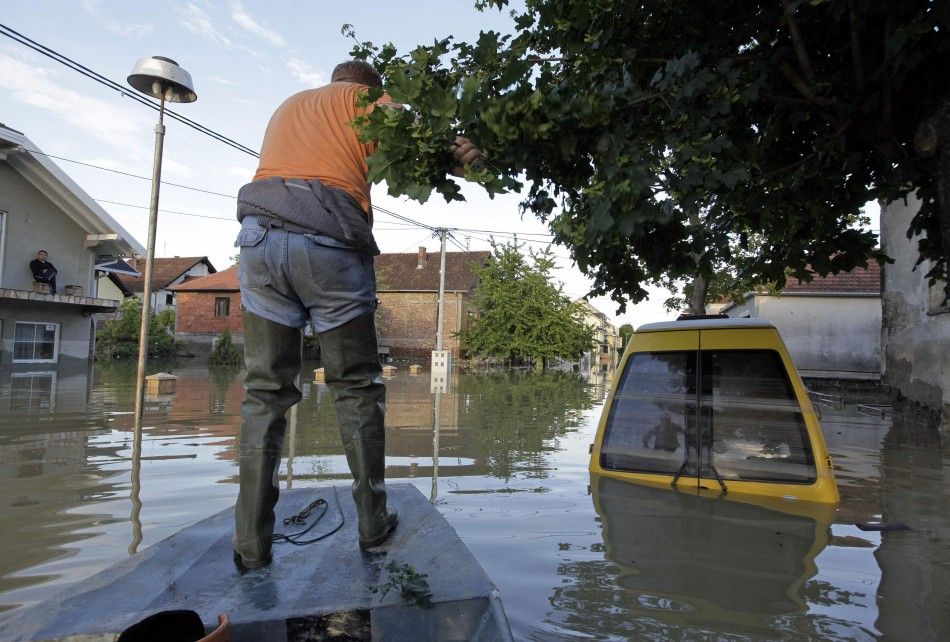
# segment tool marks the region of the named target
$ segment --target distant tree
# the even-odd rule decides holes
[[[228,329],[224,329],[215,341],[212,349],[209,355],[208,363],[211,365],[228,365],[233,366],[242,364],[242,356],[240,351],[234,344],[230,333]]]
[[[634,330],[632,324],[624,324],[620,326],[619,331],[618,331],[622,341],[621,353],[624,351]]]
[[[141,299],[131,296],[120,303],[118,310],[118,318],[103,324],[96,334],[96,357],[106,359],[126,359],[137,358],[142,309]],[[151,317],[149,327],[148,356],[158,358],[173,358],[176,354],[178,346],[174,338],[175,310],[167,308],[161,312]]]
[[[503,245],[493,244],[493,252],[486,265],[477,269],[478,280],[473,299],[474,319],[469,329],[460,334],[469,353],[485,357],[526,359],[532,361],[536,370],[543,369],[545,359],[555,358],[578,358],[593,346],[593,330],[583,323],[579,304],[572,302],[551,279],[554,262],[549,248],[531,254],[531,263],[521,253],[518,245],[512,243]]]

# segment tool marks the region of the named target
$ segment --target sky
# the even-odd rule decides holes
[[[334,66],[347,58],[353,43],[341,34],[341,25],[352,24],[360,41],[393,42],[401,51],[445,36],[471,41],[482,30],[512,31],[507,12],[474,10],[474,0],[423,0],[347,2],[180,1],[38,0],[0,3],[0,23],[123,85],[136,60],[154,55],[172,58],[191,74],[199,100],[191,104],[171,105],[174,110],[257,151],[270,115],[283,100],[294,93],[326,83]],[[150,182],[80,165],[74,161],[151,177],[156,112],[0,35],[0,122],[30,138],[43,152],[69,160],[54,160],[144,246],[146,240]],[[155,256],[207,256],[219,270],[230,266],[238,227],[233,196],[254,174],[256,159],[171,120],[166,120],[162,180],[219,193],[209,194],[163,184]],[[384,185],[375,185],[373,204],[430,225],[498,231],[533,240],[529,247],[542,248],[546,226],[531,215],[520,216],[517,195],[500,196],[491,201],[477,185],[463,185],[466,202],[447,204],[437,195],[425,204],[387,196]],[[383,252],[411,252],[421,245],[434,253],[440,244],[427,230],[407,226],[377,213],[375,226],[377,241]],[[634,325],[673,318],[661,305],[668,294],[653,288],[650,299],[617,316],[617,304],[605,297],[590,300],[615,323]],[[572,299],[586,294],[591,283],[571,263],[566,248],[554,247],[558,262],[556,277]],[[472,250],[489,249],[488,234],[459,232],[455,236]],[[499,242],[512,237],[496,235]]]

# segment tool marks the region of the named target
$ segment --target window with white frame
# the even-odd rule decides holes
[[[13,363],[55,363],[58,358],[60,323],[35,322],[20,322],[15,322],[13,359]]]
[[[11,374],[10,391],[10,411],[53,411],[55,407],[56,372],[30,372],[28,373],[15,373]]]

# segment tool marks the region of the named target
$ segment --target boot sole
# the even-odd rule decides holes
[[[379,546],[392,536],[398,524],[398,516],[393,515],[392,523],[387,526],[385,531],[380,535],[370,540],[359,540],[359,547],[363,550],[374,548]]]

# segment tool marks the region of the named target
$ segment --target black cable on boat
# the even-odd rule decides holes
[[[346,523],[344,518],[335,486],[332,486],[333,492],[340,520],[339,524],[330,531],[314,538],[304,540],[300,539],[316,526],[328,511],[328,502],[322,498],[316,499],[303,509],[283,520],[284,525],[303,525],[315,509],[322,506],[322,510],[316,516],[311,524],[301,532],[290,534],[274,533],[272,537],[274,543],[285,542],[295,545],[306,545],[320,541],[329,537],[338,531]]]

